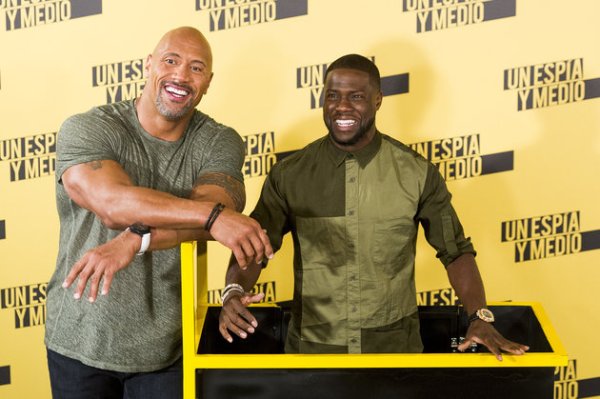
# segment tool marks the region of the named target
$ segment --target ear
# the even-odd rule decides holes
[[[205,89],[203,94],[207,94],[207,92],[210,86],[210,84],[212,81],[214,75],[214,71],[213,73],[212,71],[207,85]]]
[[[381,90],[380,90],[377,95],[376,100],[376,110],[380,110],[379,109],[382,103],[383,95]]]
[[[152,54],[149,54],[146,59],[144,70],[145,70],[146,78],[149,74],[149,73],[151,66]]]

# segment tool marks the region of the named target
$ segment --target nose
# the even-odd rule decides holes
[[[178,81],[182,81],[184,82],[188,81],[190,75],[190,70],[188,66],[183,63],[179,65],[174,69],[174,74]]]
[[[352,108],[350,102],[346,96],[341,96],[335,105],[336,110],[347,110]]]

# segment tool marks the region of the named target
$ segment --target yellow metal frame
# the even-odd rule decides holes
[[[186,242],[181,245],[182,284],[182,323],[183,333],[184,399],[196,398],[196,369],[239,369],[241,364],[247,369],[288,369],[319,368],[418,368],[513,367],[555,367],[567,365],[568,359],[566,352],[541,305],[536,302],[513,302],[489,303],[495,306],[530,306],[540,323],[553,352],[541,353],[529,353],[523,356],[504,355],[502,363],[488,353],[463,353],[458,355],[450,353],[430,354],[299,354],[243,354],[237,355],[197,354],[200,336],[208,307],[206,278],[207,274],[207,256],[197,257],[197,242]]]

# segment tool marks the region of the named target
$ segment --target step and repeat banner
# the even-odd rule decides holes
[[[569,365],[556,370],[554,399],[600,397],[600,347],[596,339],[600,321],[600,302],[597,298],[600,267],[600,54],[598,50],[600,2],[593,0],[183,0],[169,2],[142,0],[0,0],[0,398],[50,398],[43,338],[47,282],[54,268],[58,239],[58,222],[54,198],[56,132],[64,119],[94,106],[135,98],[144,87],[144,61],[164,32],[185,24],[202,30],[213,46],[215,79],[198,108],[241,133],[248,149],[243,171],[248,193],[247,213],[253,208],[266,174],[276,161],[326,133],[321,112],[324,70],[331,61],[346,53],[360,53],[374,60],[381,72],[384,98],[377,120],[378,129],[407,144],[436,164],[446,179],[465,229],[478,250],[478,260],[490,301],[540,301],[569,353]],[[457,302],[441,265],[421,235],[417,258],[418,303],[424,305],[451,305]],[[289,238],[254,287],[270,301],[291,300],[291,243]],[[209,243],[209,302],[218,303],[229,252],[217,243]]]

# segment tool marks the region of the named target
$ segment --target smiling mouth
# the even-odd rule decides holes
[[[166,84],[163,89],[171,96],[177,99],[182,99],[189,95],[190,94],[190,90],[185,89],[180,86],[176,87],[170,84]]]
[[[355,120],[345,119],[336,119],[335,122],[337,126],[342,127],[350,127],[355,125],[356,123],[356,121]]]

